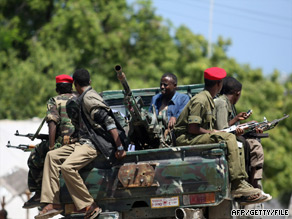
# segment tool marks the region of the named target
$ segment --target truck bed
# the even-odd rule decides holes
[[[99,206],[104,210],[110,211],[129,212],[136,208],[143,208],[144,211],[151,210],[152,215],[157,209],[157,213],[162,211],[164,215],[172,208],[171,212],[180,207],[190,207],[195,208],[219,205],[224,199],[228,199],[228,168],[225,156],[226,147],[224,143],[217,144],[197,145],[136,151],[132,152],[128,152],[126,157],[122,163],[117,163],[113,166],[109,168],[99,164],[104,163],[102,155],[93,163],[88,167],[80,171],[83,178],[90,193]],[[64,179],[61,179],[61,202],[65,204],[73,203],[64,183]]]

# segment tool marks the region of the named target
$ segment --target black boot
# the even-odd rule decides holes
[[[35,195],[26,202],[24,204],[22,208],[28,209],[40,206],[41,205],[40,200],[41,195],[40,192],[36,192]]]

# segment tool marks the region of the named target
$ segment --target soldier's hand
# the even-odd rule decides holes
[[[256,133],[261,133],[259,134],[263,133],[263,129],[258,127],[256,127]]]
[[[171,117],[168,123],[168,127],[169,129],[173,129],[175,124],[176,124],[176,117]]]
[[[126,151],[124,150],[117,150],[115,153],[115,157],[118,159],[123,159],[126,155]]]
[[[237,121],[239,121],[247,119],[250,115],[246,115],[248,114],[246,112],[242,112],[237,115],[236,116]]]
[[[49,145],[49,150],[54,150],[55,148],[55,142],[50,142]]]
[[[244,134],[244,130],[242,128],[238,127],[236,129],[236,135],[239,135],[237,136]]]

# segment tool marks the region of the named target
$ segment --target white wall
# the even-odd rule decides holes
[[[25,144],[36,144],[40,142],[40,140],[31,141],[27,138],[22,137],[18,137],[14,135],[15,131],[18,130],[20,134],[31,133],[35,133],[41,122],[42,119],[36,118],[30,120],[20,121],[0,120],[0,177],[7,174],[11,173],[15,168],[22,168],[28,170],[27,164],[27,160],[29,156],[30,152],[24,152],[21,150],[5,147],[9,139],[12,145]],[[12,201],[8,203],[5,207],[8,213],[8,218],[13,219],[26,219],[26,210],[22,208],[23,200],[19,197],[15,197]],[[11,199],[12,195],[0,184],[0,198],[1,202],[4,195],[7,202]],[[36,208],[29,210],[29,218],[35,218],[33,217],[39,213]],[[47,124],[45,123],[40,133],[48,134]],[[24,184],[28,184],[25,179],[18,179],[23,181]],[[23,195],[24,200],[27,200],[25,195]]]

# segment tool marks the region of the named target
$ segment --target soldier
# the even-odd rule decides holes
[[[91,127],[95,127],[101,132],[110,136],[112,142],[116,148],[115,157],[120,159],[127,155],[122,144],[117,127],[119,127],[118,123],[114,118],[113,114],[109,107],[105,104],[102,98],[90,87],[90,76],[88,71],[84,69],[79,69],[73,74],[74,84],[77,91],[80,95],[78,102],[80,103],[81,117],[79,127],[79,139],[78,143],[66,145],[53,151],[48,152],[45,162],[41,198],[41,203],[45,203],[47,204],[36,218],[47,218],[52,217],[62,212],[59,197],[60,188],[59,181],[59,171],[60,169],[69,192],[78,211],[85,211],[85,218],[89,218],[91,219],[97,217],[102,210],[95,203],[78,171],[103,153],[108,149],[104,145],[96,143],[90,136],[89,134]]]
[[[29,209],[40,205],[40,198],[42,182],[43,170],[44,162],[47,152],[68,143],[75,129],[67,115],[66,110],[66,105],[67,101],[73,97],[72,89],[73,79],[70,75],[60,75],[56,77],[56,91],[59,95],[49,99],[47,105],[47,114],[45,119],[48,124],[49,128],[49,141],[43,141],[34,148],[31,153],[28,160],[28,165],[29,169],[28,176],[28,185],[30,192],[35,192],[34,196],[26,202],[24,203],[23,208]]]
[[[179,115],[189,100],[190,99],[188,95],[183,94],[176,92],[177,86],[177,76],[171,73],[165,73],[161,78],[160,85],[161,93],[156,95],[152,98],[150,106],[149,111],[152,112],[152,105],[154,105],[155,106],[156,114],[162,115],[164,110],[166,113],[168,120],[168,128],[171,129],[173,128]]]
[[[242,84],[233,77],[227,77],[223,79],[223,86],[219,97],[215,99],[216,119],[216,127],[220,130],[228,127],[234,125],[239,125],[241,121],[246,120],[251,114],[250,112],[249,116],[246,112],[237,113],[235,105],[241,97]],[[248,147],[248,167],[247,171],[249,176],[249,180],[252,185],[256,188],[261,188],[259,182],[262,178],[263,172],[264,154],[262,145],[257,139],[253,138],[245,138],[241,136],[245,132],[242,130],[238,130],[237,128],[236,133],[242,140],[247,142],[246,146]],[[262,191],[262,196],[266,197],[266,201],[270,200],[272,199],[271,195],[267,194]]]
[[[174,129],[176,137],[176,145],[190,145],[212,143],[217,143],[222,141],[226,142],[227,148],[227,157],[231,186],[232,194],[234,198],[240,198],[240,201],[249,203],[262,202],[260,190],[253,187],[246,181],[247,175],[240,163],[240,155],[238,151],[238,146],[236,140],[235,135],[228,133],[214,130],[215,116],[215,107],[213,99],[220,91],[222,87],[222,79],[227,76],[225,70],[217,67],[211,67],[213,68],[206,69],[204,73],[205,85],[205,89],[191,99],[183,110]]]

